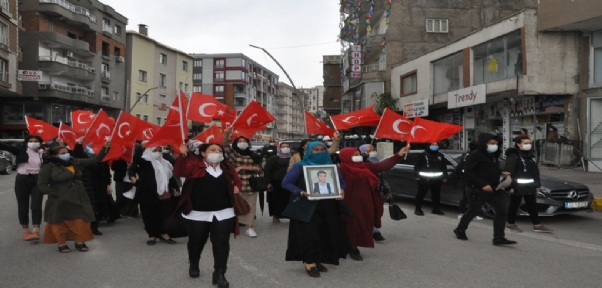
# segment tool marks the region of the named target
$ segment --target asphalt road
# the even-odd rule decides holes
[[[470,241],[456,240],[452,231],[458,221],[453,207],[445,207],[446,216],[427,215],[423,217],[413,216],[412,202],[405,202],[400,204],[410,218],[398,222],[390,220],[385,213],[382,231],[387,240],[376,245],[375,249],[360,249],[365,261],[342,260],[340,266],[326,266],[331,270],[317,279],[308,278],[301,263],[284,262],[289,221],[272,225],[270,217],[259,213],[256,226],[259,238],[251,239],[243,235],[231,239],[231,252],[227,277],[233,287],[552,287],[601,287],[600,264],[602,260],[602,213],[584,213],[542,219],[543,223],[555,230],[555,234],[537,234],[526,229],[524,233],[507,233],[507,238],[518,241],[518,245],[507,247],[496,247],[491,244],[492,229],[490,220],[474,221],[467,232]],[[211,287],[212,259],[209,242],[201,258],[201,277],[195,280],[188,277],[187,268],[186,239],[177,239],[178,245],[159,244],[147,247],[146,238],[141,219],[121,219],[111,225],[104,223],[99,228],[105,234],[88,243],[91,250],[86,253],[74,251],[68,254],[60,254],[54,245],[22,241],[13,187],[15,173],[0,178],[0,287]],[[521,218],[518,223],[523,228],[529,227],[528,218]]]

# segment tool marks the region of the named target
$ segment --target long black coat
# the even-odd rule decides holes
[[[128,170],[128,177],[135,177],[139,175],[135,185],[136,187],[135,201],[145,202],[157,199],[157,187],[154,170],[152,163],[142,158],[143,153],[145,149],[140,147],[136,151],[134,155],[132,164]],[[169,188],[178,190],[179,187],[173,176],[169,181]]]

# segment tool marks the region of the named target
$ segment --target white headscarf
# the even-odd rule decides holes
[[[155,148],[146,148],[142,156],[143,159],[149,161],[152,165],[154,169],[156,183],[157,185],[157,194],[161,195],[167,191],[169,191],[169,180],[173,175],[173,167],[171,163],[161,157],[158,159],[154,159],[151,154]]]

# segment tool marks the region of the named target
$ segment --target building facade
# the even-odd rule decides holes
[[[194,59],[186,53],[159,42],[149,37],[147,26],[141,24],[138,31],[127,31],[127,45],[126,78],[129,84],[128,99],[128,111],[139,118],[158,125],[164,125],[170,107],[180,90],[185,92],[189,98],[191,94],[193,81],[192,66]]]
[[[264,108],[276,117],[275,112],[275,96],[278,92],[278,82],[279,76],[275,73],[265,68],[243,54],[239,53],[233,53],[229,54],[190,54],[194,58],[193,67],[193,91],[215,96],[220,101],[236,109],[239,114],[252,100],[257,101]],[[259,131],[258,134],[275,136],[274,131],[274,123],[269,123],[265,131]]]
[[[23,55],[19,47],[19,30],[23,27],[18,12],[18,1],[14,0],[0,0],[0,99],[16,97],[22,95],[22,85],[17,81],[18,66],[19,62],[23,60]]]
[[[318,99],[320,95],[320,91],[317,86],[312,88],[298,88],[299,91],[305,94],[305,100],[306,98],[304,109],[312,113],[317,113],[318,111]]]
[[[3,99],[2,109],[5,116],[2,125],[3,135],[22,138],[25,127],[24,114],[57,125],[61,122],[70,123],[70,112],[77,109],[92,110],[96,112],[102,107],[110,115],[116,117],[125,104],[125,30],[127,19],[112,8],[96,0],[89,1],[20,1],[18,13],[22,16],[23,28],[19,34],[19,45],[23,52],[23,61],[18,69],[24,70],[41,71],[42,75],[40,81],[22,82],[22,97]]]
[[[296,139],[301,137],[304,132],[304,115],[299,102],[298,98],[293,96],[294,87],[282,82],[278,82],[278,93],[275,98],[276,108],[276,114],[274,115],[277,119],[276,124],[276,134],[274,135],[276,139]]]
[[[323,91],[321,105],[322,103],[322,108],[328,115],[335,115],[340,113],[341,109],[341,71],[340,67],[341,63],[341,57],[338,55],[323,55]]]

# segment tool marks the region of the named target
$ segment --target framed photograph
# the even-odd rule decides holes
[[[307,197],[309,200],[332,199],[342,198],[340,191],[338,171],[336,165],[318,165],[314,166],[304,166],[303,170],[307,192],[311,195]]]

